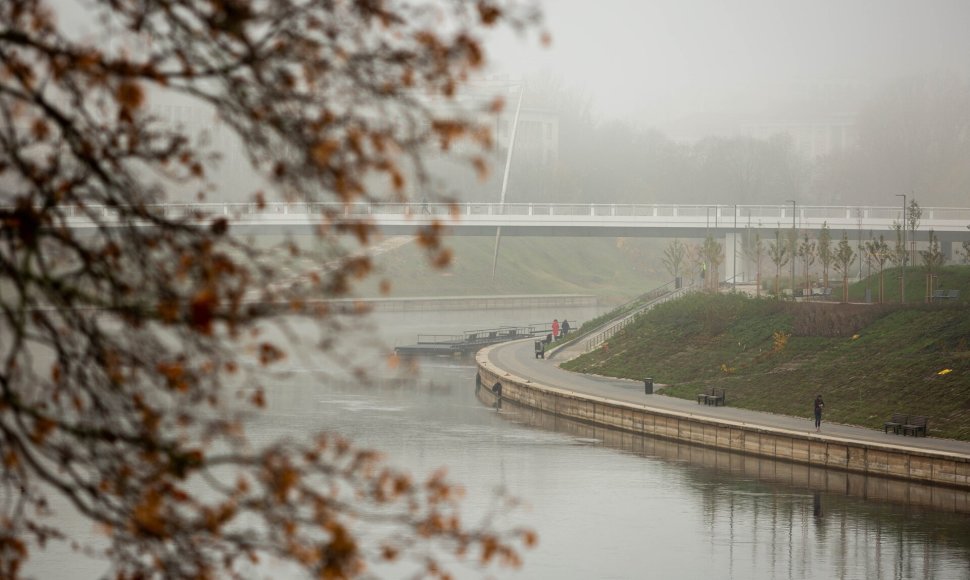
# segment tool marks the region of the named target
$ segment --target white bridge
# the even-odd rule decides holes
[[[648,237],[699,239],[710,235],[722,242],[726,255],[737,255],[745,229],[758,230],[763,239],[786,239],[792,229],[797,229],[799,236],[809,233],[817,234],[825,223],[830,228],[833,241],[839,241],[844,234],[857,246],[861,241],[882,235],[891,246],[896,242],[894,223],[902,223],[902,206],[818,206],[764,205],[570,204],[516,203],[471,203],[449,204],[415,203],[271,203],[260,205],[249,203],[176,204],[153,206],[155,210],[173,218],[184,218],[205,223],[225,217],[233,232],[255,234],[280,234],[307,235],[319,231],[321,224],[337,225],[370,224],[385,235],[412,235],[421,228],[440,222],[446,235],[494,236],[498,230],[505,236],[581,236]],[[970,208],[923,207],[916,235],[917,243],[925,247],[931,230],[935,233],[945,256],[950,260],[959,243],[970,238]],[[110,226],[116,212],[112,208],[89,206],[83,209],[66,208],[68,226],[83,229],[96,226],[92,217]],[[731,258],[724,263],[723,279],[733,279],[738,265]]]
[[[262,205],[250,203],[167,204],[153,207],[168,217],[194,217],[206,221],[225,216],[233,230],[257,233],[313,233],[322,222],[334,224],[366,222],[387,234],[406,234],[439,221],[450,235],[492,235],[501,226],[503,235],[558,236],[663,237],[703,238],[710,234],[718,238],[750,228],[760,231],[762,238],[773,237],[776,230],[784,235],[794,227],[801,233],[819,231],[824,223],[832,230],[834,239],[840,238],[843,231],[853,240],[882,235],[892,241],[894,222],[902,222],[902,207],[866,206],[721,205],[607,204],[474,203],[449,204],[425,203],[269,203]],[[955,242],[970,238],[970,208],[923,207],[917,233],[918,238],[924,242],[932,229],[941,242]],[[92,212],[110,223],[114,213],[113,208],[88,206],[84,211],[68,209],[68,224],[76,229],[95,225],[85,212]]]

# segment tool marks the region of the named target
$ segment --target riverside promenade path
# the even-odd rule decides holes
[[[867,428],[829,423],[823,417],[821,433],[815,432],[813,419],[786,416],[731,407],[730,392],[725,406],[700,405],[693,401],[656,394],[647,395],[642,381],[620,379],[575,373],[561,369],[557,364],[579,354],[567,347],[555,353],[553,358],[535,359],[532,340],[505,343],[487,348],[479,353],[479,360],[486,360],[491,369],[501,375],[508,373],[536,384],[585,395],[644,406],[663,411],[672,411],[698,417],[725,420],[752,427],[764,427],[785,430],[828,441],[839,440],[894,447],[903,450],[907,449],[937,451],[970,457],[970,442],[930,437],[903,436]],[[828,406],[859,403],[830,400]],[[806,409],[811,409],[812,401],[805,402]],[[932,416],[929,420],[932,430]]]

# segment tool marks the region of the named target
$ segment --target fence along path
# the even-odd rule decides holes
[[[556,347],[548,352],[546,356],[550,358],[556,357],[562,361],[569,360],[585,353],[589,352],[603,344],[654,306],[685,295],[696,290],[693,284],[679,288],[674,288],[675,282],[671,281],[619,307],[622,313],[615,318],[605,322],[591,331],[578,336],[573,340]]]

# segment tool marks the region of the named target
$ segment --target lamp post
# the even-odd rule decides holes
[[[906,266],[907,259],[906,240],[906,194],[896,194],[897,197],[903,197],[902,210],[902,225],[901,223],[903,252],[902,257],[902,271],[900,285],[900,302],[901,304],[905,303],[905,288]]]
[[[737,203],[734,206],[734,226],[732,234],[732,242],[733,246],[732,250],[733,254],[732,271],[732,291],[736,291],[736,279],[737,275],[736,268],[736,262],[737,252],[736,248],[737,226]]]
[[[707,277],[708,273],[708,259],[706,251],[707,245],[707,241],[710,236],[710,212],[711,206],[706,206],[706,216],[705,239],[702,248],[703,257],[702,274],[704,290],[708,288],[710,281]]]
[[[793,200],[785,200],[792,204],[792,226],[791,243],[790,247],[791,251],[791,287],[793,302],[795,299],[795,252],[797,239],[796,230],[796,202]]]

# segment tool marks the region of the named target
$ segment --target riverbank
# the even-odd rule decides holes
[[[970,514],[970,489],[939,486],[843,471],[834,471],[805,464],[748,455],[744,453],[685,443],[680,441],[653,437],[638,436],[629,432],[566,418],[525,406],[521,406],[508,399],[503,399],[500,415],[517,424],[524,424],[552,432],[566,433],[582,441],[596,441],[605,447],[649,458],[660,458],[667,461],[700,468],[710,473],[723,473],[770,485],[855,498],[863,500],[926,508],[946,513]],[[476,394],[479,401],[487,406],[495,406],[498,399],[488,388],[480,388]]]
[[[484,388],[506,400],[556,416],[628,432],[817,467],[970,490],[970,443],[948,440],[904,437],[846,425],[826,425],[823,433],[814,433],[803,420],[736,408],[693,406],[685,400],[645,394],[641,383],[584,376],[558,369],[551,362],[530,360],[529,345],[523,341],[482,349],[475,358],[478,369],[476,389]]]
[[[608,348],[598,348],[563,364],[563,368],[577,372],[635,379],[649,375],[665,385],[664,394],[693,401],[697,393],[712,388],[724,389],[732,406],[778,414],[810,418],[816,394],[824,395],[826,417],[836,422],[878,429],[895,413],[928,417],[930,436],[970,441],[970,409],[966,404],[970,373],[970,304],[961,302],[930,304],[883,304],[794,303],[732,295],[697,294],[655,307],[609,340]]]

